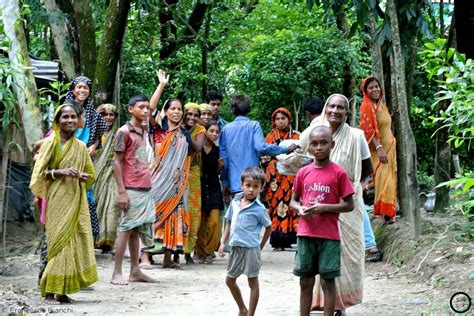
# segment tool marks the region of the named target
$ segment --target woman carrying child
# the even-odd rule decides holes
[[[219,155],[219,147],[215,145],[220,133],[220,129],[217,121],[210,120],[206,126],[206,133],[201,156],[202,162],[201,187],[202,207],[202,212],[201,223],[198,234],[198,238],[196,244],[196,255],[199,259],[199,263],[206,263],[213,264],[214,252],[219,244],[221,228],[221,211],[224,207],[220,181],[219,180],[219,173],[223,162]]]
[[[291,244],[296,244],[296,232],[298,224],[298,217],[295,211],[289,207],[291,196],[291,190],[293,181],[293,177],[280,174],[277,169],[275,156],[272,158],[267,156],[262,158],[262,167],[266,173],[266,186],[264,191],[265,199],[268,205],[269,211],[272,221],[272,231],[270,239],[270,243],[275,250],[283,250],[286,248],[291,248]],[[291,122],[291,114],[286,108],[280,107],[273,112],[271,117],[272,129],[265,138],[266,143],[278,145],[281,141],[289,139],[299,140],[299,132],[292,129]]]

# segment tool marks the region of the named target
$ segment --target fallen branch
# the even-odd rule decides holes
[[[452,223],[446,227],[445,231],[442,234],[436,241],[433,245],[427,252],[423,258],[420,262],[416,270],[417,274],[421,268],[423,264],[426,260],[431,252],[434,250],[441,240],[442,240],[447,237],[446,234],[450,228],[456,223],[454,222]]]

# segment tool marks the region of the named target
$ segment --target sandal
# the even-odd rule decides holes
[[[382,261],[383,257],[383,253],[384,254],[382,250],[378,249],[376,252],[370,253],[369,251],[369,254],[366,259],[366,261],[373,262],[378,262]]]

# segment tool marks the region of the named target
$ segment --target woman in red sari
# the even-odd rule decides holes
[[[397,190],[397,179],[396,140],[391,129],[391,116],[386,106],[383,101],[383,90],[377,78],[373,77],[367,77],[362,83],[363,99],[360,110],[360,120],[359,127],[363,130],[370,149],[373,163],[375,170],[372,176],[375,186],[374,209],[374,215],[378,215],[381,223],[385,223],[390,224],[394,222],[394,218],[396,214]]]
[[[262,166],[265,170],[267,183],[264,192],[265,199],[267,203],[272,221],[272,230],[270,242],[274,250],[283,250],[291,247],[291,245],[296,243],[296,233],[298,221],[298,217],[295,211],[288,207],[291,199],[291,191],[293,180],[292,176],[281,175],[277,170],[275,158],[264,157],[262,160]],[[299,133],[291,128],[291,114],[286,108],[281,107],[272,112],[272,129],[265,139],[266,143],[279,144],[282,140],[292,139],[296,140],[299,139]]]

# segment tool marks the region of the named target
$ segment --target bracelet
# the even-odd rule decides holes
[[[380,143],[377,147],[376,145],[376,150],[381,149],[379,148],[383,148],[383,147]]]
[[[54,181],[56,179],[54,175],[54,173],[55,169],[52,169],[51,172],[51,177]]]

